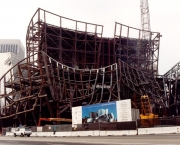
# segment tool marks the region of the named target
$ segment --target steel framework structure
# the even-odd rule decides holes
[[[158,64],[159,50],[160,34],[156,32],[151,32],[150,39],[146,40],[142,39],[143,30],[130,27],[116,22],[115,27],[114,38],[102,38],[103,26],[95,24],[77,21],[57,15],[39,8],[33,16],[28,27],[26,38],[27,58],[21,61],[12,68],[0,79],[1,89],[1,99],[5,103],[0,109],[0,119],[12,118],[17,119],[23,124],[33,125],[37,123],[38,118],[44,117],[71,118],[71,107],[111,101],[132,98],[134,106],[138,107],[138,100],[141,95],[149,95],[152,103],[157,108],[163,108],[165,103],[163,91],[155,78],[158,73]],[[14,74],[12,73],[14,68],[16,70]]]
[[[142,30],[146,30],[144,31],[143,32],[142,38],[145,39],[149,40],[151,35],[150,31],[151,31],[150,23],[150,19],[149,8],[148,0],[140,0],[141,2],[140,6],[141,8],[141,20]]]
[[[179,105],[180,101],[180,62],[179,62],[174,66],[166,73],[162,76],[164,84],[164,90],[166,97],[166,105],[169,109],[169,114],[172,115],[178,116],[179,114],[180,109]]]

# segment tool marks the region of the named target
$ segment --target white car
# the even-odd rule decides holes
[[[32,135],[32,130],[30,128],[26,127],[21,127],[23,128],[16,128],[14,133],[14,137],[19,136],[23,137],[26,136],[30,137],[31,133]]]

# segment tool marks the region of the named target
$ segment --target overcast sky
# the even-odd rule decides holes
[[[137,28],[141,28],[141,21],[140,4],[140,0],[0,0],[0,39],[20,39],[25,47],[26,34],[27,28],[31,18],[37,9],[38,7],[49,11],[65,17],[71,18],[77,20],[98,24],[104,25],[103,36],[106,37],[113,37],[114,27],[114,21]],[[160,43],[159,70],[159,74],[164,74],[178,62],[180,61],[180,50],[179,46],[180,38],[180,0],[149,0],[151,30],[156,32],[160,32],[162,35]]]

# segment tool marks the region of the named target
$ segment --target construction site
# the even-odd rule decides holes
[[[140,114],[140,119],[148,119],[179,116],[180,85],[179,75],[180,67],[179,63],[170,69],[165,75],[158,75],[158,65],[161,33],[157,32],[153,32],[148,29],[147,24],[143,24],[144,28],[140,29],[135,28],[116,22],[114,25],[114,38],[103,37],[103,25],[89,23],[71,19],[53,13],[40,8],[39,7],[29,22],[26,37],[26,47],[27,57],[19,62],[14,66],[0,78],[0,98],[5,105],[0,106],[0,122],[1,126],[13,126],[20,124],[30,126],[37,126],[43,118],[54,118],[53,121],[71,122],[72,116],[72,107],[88,105],[122,100],[131,99],[132,108],[139,109]],[[142,22],[144,14],[142,12]]]

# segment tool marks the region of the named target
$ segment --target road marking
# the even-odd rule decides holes
[[[13,144],[18,145],[28,145],[23,143],[11,141],[5,141],[8,143],[12,143],[11,144],[12,145],[13,142]],[[30,145],[32,144],[27,144]],[[9,145],[9,144],[8,144],[8,145]]]
[[[68,145],[66,144],[61,144],[57,143],[59,144],[55,143],[47,143],[45,144],[52,145]]]
[[[8,143],[12,143],[16,145],[18,144],[18,142],[12,141],[5,141]]]
[[[150,145],[180,145],[178,144],[165,144],[163,143],[164,144],[151,143],[146,144],[148,143],[123,143],[121,142],[120,144],[118,143],[120,145],[122,144],[122,145],[126,144],[129,145],[133,144],[132,145],[138,144],[142,144],[145,145],[143,144]]]

